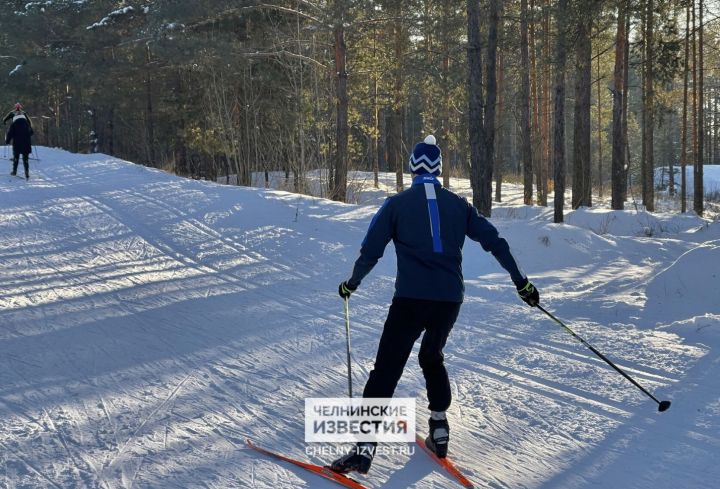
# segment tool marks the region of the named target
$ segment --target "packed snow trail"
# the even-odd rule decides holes
[[[343,306],[336,294],[337,284],[347,276],[376,205],[352,206],[280,191],[233,187],[184,179],[102,155],[78,155],[42,147],[43,161],[32,163],[30,181],[0,176],[0,486],[11,488],[191,488],[330,488],[332,483],[261,457],[243,447],[248,436],[277,452],[318,463],[329,462],[305,454],[302,422],[305,397],[343,396],[346,388]],[[611,487],[660,489],[712,487],[720,477],[717,457],[720,452],[720,301],[711,301],[718,277],[718,223],[703,226],[698,218],[652,217],[662,231],[643,236],[613,230],[629,229],[638,216],[631,211],[606,215],[592,209],[567,214],[570,225],[551,225],[545,211],[508,204],[498,207],[494,221],[541,292],[542,304],[654,393],[674,401],[670,411],[658,415],[655,404],[542,314],[520,302],[505,272],[474,242],[465,247],[466,301],[445,352],[453,390],[451,456],[478,487],[508,488]],[[365,384],[393,288],[395,258],[391,248],[349,303],[353,332],[354,384]],[[412,457],[377,457],[370,475],[359,479],[369,487],[447,488],[454,483],[418,450]],[[426,431],[424,383],[414,354],[397,391],[400,396],[417,397],[421,432]]]

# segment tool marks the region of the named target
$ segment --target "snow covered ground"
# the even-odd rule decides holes
[[[10,488],[331,488],[333,483],[246,450],[243,440],[248,436],[277,451],[305,459],[303,410],[305,397],[341,397],[346,391],[343,309],[335,287],[347,276],[380,195],[363,205],[347,205],[281,191],[234,187],[184,179],[102,155],[78,155],[41,147],[42,161],[31,163],[31,181],[0,176],[0,486]],[[568,212],[566,225],[551,224],[550,210],[521,206],[507,185],[508,203],[495,207],[493,220],[540,291],[543,304],[660,398],[674,402],[666,413],[539,311],[522,304],[503,270],[475,244],[468,241],[465,252],[467,299],[445,352],[453,390],[451,455],[479,488],[584,488],[663,489],[716,487],[720,472],[720,224],[690,216],[590,209]],[[351,301],[355,384],[365,384],[393,288],[395,257],[391,248]],[[419,450],[412,456],[378,457],[369,476],[359,478],[370,487],[452,488],[457,486]],[[424,383],[413,354],[396,394],[418,398],[419,420],[426,419]]]

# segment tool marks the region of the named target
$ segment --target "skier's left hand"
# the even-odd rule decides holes
[[[525,283],[522,285],[517,287],[518,294],[524,302],[533,307],[537,306],[539,303],[539,292],[529,280],[525,279]]]
[[[338,292],[341,298],[345,299],[349,298],[352,293],[358,288],[348,283],[348,281],[345,281],[340,284],[338,288]]]

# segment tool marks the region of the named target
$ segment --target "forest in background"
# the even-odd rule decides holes
[[[526,204],[548,205],[548,194],[554,192],[555,222],[562,222],[565,193],[571,193],[572,208],[592,205],[592,196],[611,196],[613,209],[622,209],[630,191],[652,212],[656,200],[655,168],[667,167],[671,176],[670,191],[681,195],[682,209],[703,213],[702,166],[720,163],[720,85],[718,81],[720,4],[708,1],[618,0],[322,0],[314,1],[148,0],[144,1],[80,0],[9,1],[0,18],[0,99],[9,109],[19,100],[34,120],[35,143],[79,151],[91,151],[90,132],[96,132],[98,151],[198,179],[237,175],[238,184],[249,185],[252,172],[285,171],[295,191],[305,192],[304,176],[308,170],[326,169],[326,197],[346,201],[348,170],[396,172],[398,190],[409,182],[402,180],[411,146],[433,132],[443,152],[443,177],[468,176],[473,186],[473,202],[485,216],[502,196],[495,182],[511,180],[524,184]],[[692,164],[695,189],[686,187],[678,169]]]

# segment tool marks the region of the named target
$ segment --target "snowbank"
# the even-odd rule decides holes
[[[720,317],[720,240],[718,241],[709,241],[681,255],[676,261],[652,278],[648,284],[647,289],[648,302],[646,307],[652,308],[655,315],[665,321],[677,321],[683,319],[692,319],[702,316]]]

